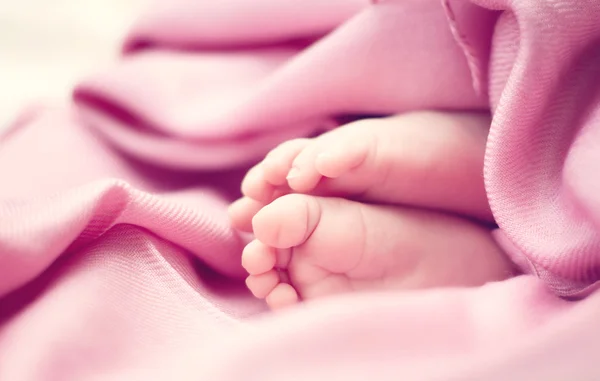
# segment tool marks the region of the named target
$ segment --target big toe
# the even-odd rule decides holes
[[[290,194],[279,198],[263,208],[253,217],[252,222],[253,230],[256,238],[265,244],[276,248],[285,249],[300,245],[308,239],[318,224],[321,214],[320,206],[317,200],[313,197],[297,194]]]

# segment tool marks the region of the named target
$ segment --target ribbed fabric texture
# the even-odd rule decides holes
[[[123,43],[123,55],[113,68],[89,77],[74,90],[73,104],[29,108],[0,140],[0,380],[336,380],[598,380],[600,296],[594,293],[600,274],[600,2],[593,0],[444,0],[302,0],[179,0],[157,3],[142,16]],[[279,142],[336,127],[341,116],[389,114],[421,109],[492,110],[493,120],[485,162],[485,179],[491,205],[499,226],[495,236],[526,275],[478,289],[356,295],[313,303],[281,314],[263,315],[265,307],[245,290],[239,256],[247,238],[230,229],[224,208],[236,196],[243,171]]]

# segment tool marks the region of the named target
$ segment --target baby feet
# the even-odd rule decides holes
[[[489,121],[485,116],[432,113],[416,113],[393,118],[365,120],[344,126],[313,139],[298,139],[284,143],[270,152],[263,161],[249,171],[242,185],[243,198],[231,205],[230,214],[234,226],[245,231],[254,232],[256,239],[245,248],[241,261],[249,274],[247,285],[255,296],[262,298],[274,309],[300,300],[356,290],[447,286],[472,286],[508,277],[513,268],[491,238],[488,230],[470,221],[436,212],[403,207],[371,205],[334,196],[398,205],[409,205],[452,212],[487,221],[492,221],[483,185],[483,158]]]
[[[297,194],[290,194],[277,199],[260,210],[254,217],[252,223],[256,239],[245,248],[242,257],[242,264],[248,272],[247,286],[256,297],[265,298],[270,308],[280,308],[294,303],[301,299],[310,299],[355,291],[391,289],[410,289],[443,286],[477,286],[493,280],[505,279],[510,273],[510,265],[492,239],[487,230],[472,222],[459,218],[427,211],[399,207],[370,205],[339,198],[328,198]]]
[[[482,179],[485,145],[489,120],[484,114],[446,114],[430,112],[421,112],[383,119],[367,119],[338,128],[313,139],[298,139],[286,142],[270,152],[263,161],[249,171],[241,186],[244,195],[254,200],[267,204],[282,195],[293,192],[327,196],[338,196],[382,203],[405,204],[454,212],[487,221],[492,220]]]

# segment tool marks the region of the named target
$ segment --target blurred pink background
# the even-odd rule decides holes
[[[37,99],[57,99],[68,97],[73,84],[82,77],[96,71],[112,60],[117,51],[119,41],[125,31],[147,0],[22,0],[18,1],[0,0],[0,129],[4,128],[24,104]]]

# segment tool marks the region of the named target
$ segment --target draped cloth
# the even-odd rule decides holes
[[[75,88],[71,105],[34,105],[24,110],[0,140],[0,380],[256,380],[373,379],[384,380],[596,380],[600,375],[594,362],[600,349],[600,329],[597,324],[600,298],[595,291],[600,276],[600,4],[597,0],[302,0],[175,0],[153,4],[124,38],[122,55],[112,68],[89,77]],[[490,110],[493,117],[485,159],[485,185],[498,227],[494,236],[525,275],[475,289],[453,289],[352,295],[310,303],[272,315],[244,289],[240,253],[248,238],[231,229],[224,210],[237,195],[243,171],[279,142],[332,129],[348,118],[423,110]]]

